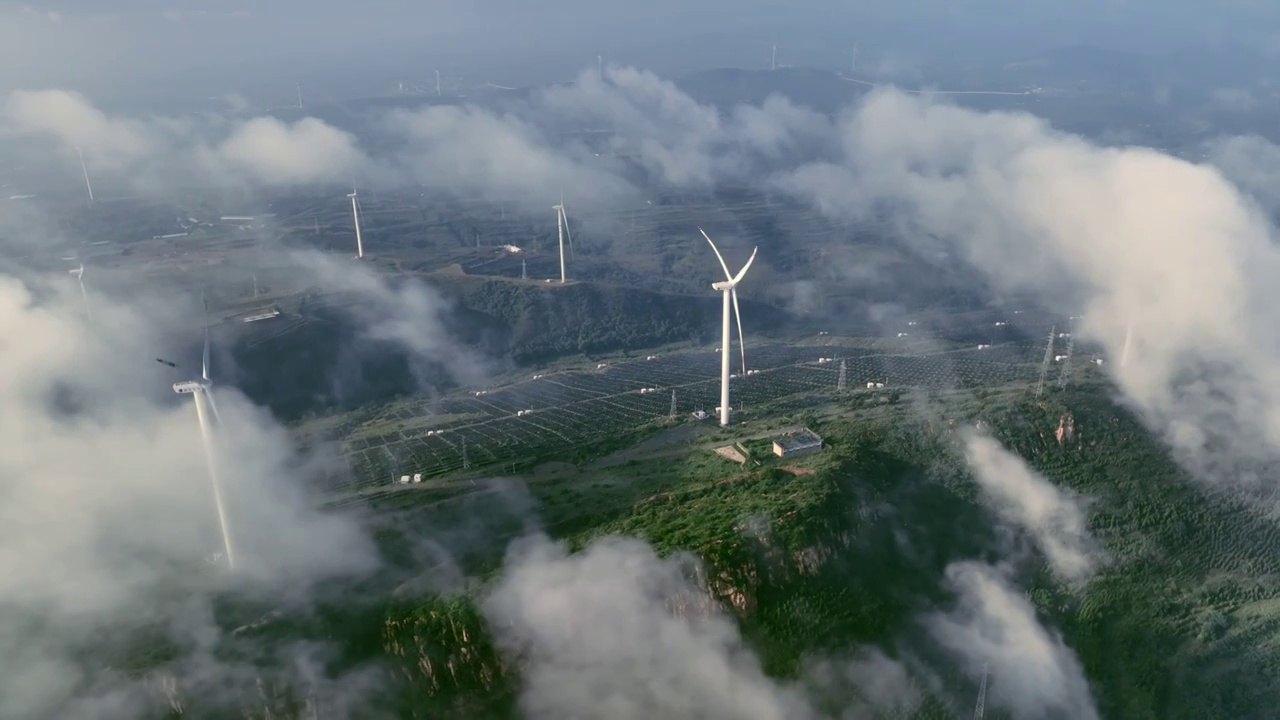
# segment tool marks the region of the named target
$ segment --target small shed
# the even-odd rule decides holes
[[[821,450],[823,443],[823,439],[808,428],[786,434],[773,440],[773,453],[780,457],[792,456]]]

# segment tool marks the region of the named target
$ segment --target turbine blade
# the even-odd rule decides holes
[[[745,378],[747,368],[745,362],[745,339],[743,333],[737,294],[736,293],[736,287],[730,290],[732,300],[734,313],[737,325],[740,349],[741,353],[742,373]]]
[[[711,239],[700,226],[698,230],[711,246],[725,273],[726,279],[731,280],[732,276],[723,258]]]
[[[224,427],[214,399],[214,395],[212,388],[206,387],[201,391],[207,403],[211,415],[215,425],[219,428]]]
[[[736,276],[732,278],[732,281],[735,285],[744,277],[755,258],[758,250],[758,247],[753,249],[753,251],[748,261],[739,272]]]
[[[204,324],[204,344],[202,358],[202,377],[205,381],[209,381],[209,359],[210,351],[209,328],[208,316],[207,299],[202,298],[205,313]]]
[[[566,237],[569,243],[570,255],[572,259],[574,256],[574,250],[571,231],[570,230],[566,212],[562,201],[560,208],[560,211],[564,225]]]

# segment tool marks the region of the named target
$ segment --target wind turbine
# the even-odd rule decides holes
[[[81,148],[77,148],[77,150],[88,194],[89,203],[92,204],[94,201],[94,196],[82,150]]]
[[[76,277],[81,292],[83,305],[86,319],[91,320],[91,314],[86,290],[83,279],[85,269],[82,261],[77,268],[69,270],[69,273]]]
[[[726,263],[711,239],[702,228],[697,228],[711,246],[726,275],[726,280],[712,284],[713,289],[722,291],[723,297],[721,364],[720,425],[724,427],[729,425],[729,392],[731,343],[730,322],[730,301],[737,324],[742,360],[742,373],[746,376],[744,339],[736,290],[736,286],[744,277],[756,256],[758,248],[753,248],[753,252],[747,262],[736,275],[731,274]]]
[[[571,234],[569,232],[562,191],[560,203],[551,208],[557,212],[560,270],[561,272],[560,283],[566,282],[566,277],[564,245],[566,235],[569,235],[570,249],[572,253],[572,245]]]
[[[437,68],[435,71],[435,81],[437,96],[440,97],[442,96],[441,80],[440,72]]]
[[[777,58],[777,46],[776,42],[772,45],[771,66],[771,70],[777,70],[776,56]]]
[[[1130,320],[1127,327],[1120,359],[1120,367],[1124,367],[1127,365],[1132,343],[1133,329],[1133,321]]]
[[[357,192],[353,187],[353,192],[347,196],[351,199],[354,225],[357,247],[357,254],[354,259],[363,259],[363,251],[361,230],[358,206],[358,196]]]
[[[177,382],[172,387],[177,394],[192,394],[195,405],[211,481],[214,500],[224,547],[224,553],[229,569],[235,570],[235,562],[221,487],[221,467],[210,422],[211,419],[221,427],[220,417],[212,395],[212,385],[209,375],[209,359],[210,351],[207,300],[205,306],[204,344],[202,359],[202,373],[200,379]]]

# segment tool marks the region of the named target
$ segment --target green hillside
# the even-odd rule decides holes
[[[941,582],[944,567],[959,559],[1000,559],[996,524],[965,469],[958,432],[979,423],[1053,482],[1092,498],[1090,527],[1109,559],[1099,572],[1079,588],[1058,585],[1042,562],[1022,563],[1017,578],[1045,624],[1059,629],[1082,662],[1103,718],[1268,718],[1280,692],[1273,679],[1280,656],[1280,585],[1276,572],[1276,531],[1249,508],[1201,494],[1132,416],[1109,400],[1106,388],[1096,387],[1057,393],[1038,405],[1022,390],[907,396],[895,404],[868,407],[862,397],[773,422],[807,424],[826,438],[827,450],[792,461],[760,456],[761,464],[735,465],[710,451],[725,442],[720,431],[595,464],[545,468],[498,492],[478,492],[463,482],[456,500],[441,502],[447,491],[393,493],[372,501],[391,568],[383,579],[349,590],[298,625],[277,620],[256,632],[275,643],[296,635],[334,640],[342,652],[336,667],[376,667],[386,683],[377,704],[399,717],[515,717],[520,686],[520,662],[499,652],[476,604],[500,568],[505,545],[537,524],[575,550],[614,534],[643,538],[663,554],[690,549],[705,561],[709,588],[775,678],[799,678],[811,657],[845,658],[864,645],[919,648],[916,619],[923,610],[948,606],[951,599]],[[425,535],[442,539],[470,580],[439,596],[403,579],[423,572],[423,557],[413,551]],[[977,694],[970,676],[941,657],[930,660],[942,682],[912,717],[951,717]],[[1059,445],[1052,432],[1067,411],[1075,417],[1075,437]]]

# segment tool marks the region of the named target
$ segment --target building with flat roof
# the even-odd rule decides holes
[[[780,457],[792,456],[821,450],[823,443],[823,438],[806,428],[801,430],[786,434],[773,440],[773,453]]]

